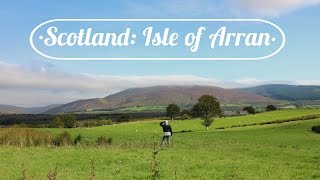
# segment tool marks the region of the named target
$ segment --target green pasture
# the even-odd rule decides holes
[[[246,124],[292,118],[314,114],[320,114],[320,109],[306,109],[302,110],[285,110],[238,117],[217,119],[207,132],[198,119],[171,122],[174,132],[171,147],[160,150],[156,157],[159,162],[160,179],[320,179],[320,135],[311,131],[311,126],[320,125],[320,119],[274,124],[222,129],[218,130],[216,128],[242,124]],[[64,147],[13,147],[4,146],[0,147],[0,179],[21,179],[24,170],[28,179],[47,179],[47,174],[57,166],[58,172],[58,179],[89,179],[92,169],[91,161],[94,161],[95,179],[149,179],[151,174],[152,151],[154,140],[159,144],[161,139],[161,127],[157,124],[161,121],[153,120],[152,121],[134,122],[91,128],[61,129],[36,129],[40,131],[49,131],[56,135],[66,130],[74,137],[81,133],[83,138],[80,146]],[[112,145],[103,147],[94,146],[95,140],[101,136],[111,137],[113,141]]]

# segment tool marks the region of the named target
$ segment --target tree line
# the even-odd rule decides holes
[[[174,104],[169,104],[166,109],[166,115],[172,120],[178,116],[187,114],[190,115],[195,118],[201,118],[202,122],[201,123],[208,131],[209,127],[213,124],[215,118],[224,116],[223,115],[222,110],[219,102],[216,97],[209,95],[202,95],[198,100],[196,104],[190,109],[186,109],[182,111],[180,111],[180,107],[178,105]],[[243,111],[245,111],[249,113],[250,114],[255,114],[256,110],[251,106],[243,107]],[[270,105],[266,106],[266,111],[273,111],[277,109],[274,105]]]

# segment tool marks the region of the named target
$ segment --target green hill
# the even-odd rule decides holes
[[[247,88],[245,88],[237,89],[245,92],[252,93],[266,97],[272,98],[274,99],[290,101],[305,100],[320,100],[320,86],[306,86],[298,85],[300,86],[294,85],[273,84],[271,85],[265,85]]]
[[[279,104],[284,102],[251,93],[243,92],[236,90],[226,89],[218,87],[210,86],[153,86],[155,87],[136,88],[128,89],[108,96],[104,98],[98,98],[81,100],[68,103],[57,107],[46,112],[49,113],[54,113],[69,112],[93,110],[106,109],[126,108],[130,107],[143,106],[166,106],[169,104],[174,103],[182,107],[189,106],[195,104],[198,98],[203,95],[207,94],[215,96],[219,101],[223,103],[240,104]]]

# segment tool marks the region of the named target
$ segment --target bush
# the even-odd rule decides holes
[[[244,107],[243,110],[244,111],[246,111],[250,114],[255,114],[256,113],[255,109],[251,106],[246,106],[248,107]],[[239,114],[241,114],[240,111]]]
[[[274,111],[278,109],[273,105],[269,105],[266,107],[266,111]]]
[[[104,136],[100,136],[100,138],[99,136],[96,142],[97,145],[100,146],[104,146],[111,145],[113,141],[114,140],[110,137],[108,137],[108,138]]]
[[[109,119],[107,120],[96,120],[94,119],[92,120],[78,121],[76,124],[77,127],[96,127],[106,125],[112,125],[113,123],[113,121]]]
[[[53,141],[53,144],[57,146],[68,146],[73,145],[73,143],[70,133],[66,131],[63,132],[56,137]]]
[[[320,133],[320,125],[318,126],[314,126],[310,129],[313,129],[311,130],[317,133]]]
[[[74,140],[74,145],[80,145],[80,141],[82,140],[82,137],[80,133]]]

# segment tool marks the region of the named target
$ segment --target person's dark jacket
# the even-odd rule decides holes
[[[161,127],[162,125],[163,131],[164,132],[170,132],[172,137],[172,129],[170,125],[165,125],[165,122],[161,122],[160,125]]]

